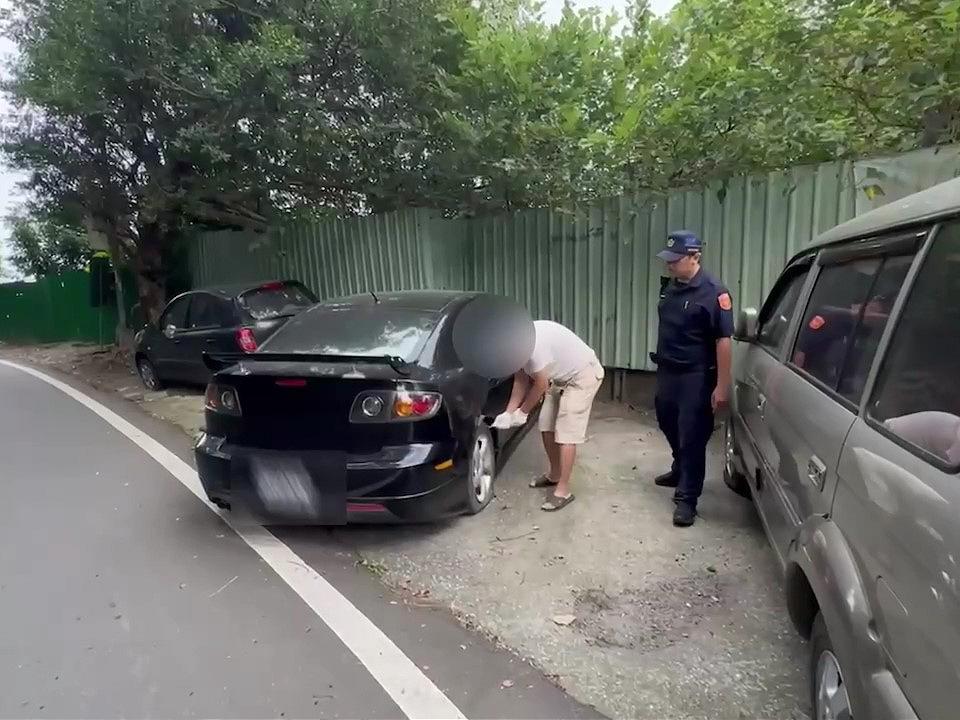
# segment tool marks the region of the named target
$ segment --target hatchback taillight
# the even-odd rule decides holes
[[[205,400],[205,408],[210,411],[222,414],[229,415],[240,416],[241,414],[239,399],[235,389],[229,386],[211,382],[207,385]]]
[[[362,393],[356,397],[351,408],[350,421],[356,423],[395,422],[426,420],[436,415],[442,403],[442,397],[439,393],[404,390],[396,391],[370,391]]]
[[[258,348],[258,344],[251,328],[242,327],[237,330],[236,337],[237,344],[242,351],[246,353],[254,353]]]

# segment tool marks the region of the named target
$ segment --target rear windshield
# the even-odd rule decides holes
[[[305,287],[298,283],[273,283],[243,293],[240,297],[240,305],[256,320],[267,320],[280,317],[291,316],[316,303],[316,299]]]
[[[416,359],[438,320],[438,314],[403,308],[389,308],[382,305],[366,306],[318,306],[292,320],[263,346],[264,351],[278,353],[304,353],[329,355],[394,356],[410,362]]]

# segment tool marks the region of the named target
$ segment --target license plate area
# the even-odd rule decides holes
[[[264,451],[249,451],[234,456],[231,467],[232,494],[239,510],[264,523],[288,525],[334,525],[347,524],[346,488],[346,454],[342,452],[326,452],[292,453]]]

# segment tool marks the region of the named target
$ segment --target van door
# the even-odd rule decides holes
[[[840,477],[832,514],[852,549],[870,596],[880,639],[898,682],[920,718],[956,717],[956,689],[960,683],[960,426],[960,268],[960,221],[944,225],[932,239],[889,342],[868,399],[844,446],[839,469]]]
[[[739,445],[752,491],[763,521],[772,538],[782,535],[784,524],[784,508],[778,496],[776,470],[779,465],[776,447],[772,441],[769,424],[769,395],[776,394],[785,370],[781,359],[791,334],[798,303],[809,273],[811,258],[787,268],[772,290],[760,314],[757,340],[746,348],[740,360],[742,369],[735,374],[736,412],[733,416],[735,435],[741,439]],[[775,541],[774,545],[779,551],[780,543]]]
[[[836,470],[845,438],[854,423],[864,386],[890,313],[912,263],[917,243],[915,233],[913,243],[902,243],[899,236],[883,242],[859,242],[819,256],[820,270],[805,310],[781,390],[771,414],[771,435],[781,461],[778,470],[785,499],[795,526],[814,515],[829,513],[837,481]],[[785,541],[789,543],[795,535],[794,530]]]

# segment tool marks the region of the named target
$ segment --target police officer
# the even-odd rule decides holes
[[[665,248],[656,256],[666,262],[671,279],[662,289],[658,308],[659,326],[657,349],[651,356],[658,369],[655,405],[658,423],[672,449],[673,461],[671,470],[654,479],[657,486],[675,488],[673,525],[685,527],[693,524],[704,480],[707,443],[714,429],[714,413],[726,406],[729,400],[733,324],[731,296],[724,285],[701,268],[702,245],[698,236],[688,230],[669,233]]]

